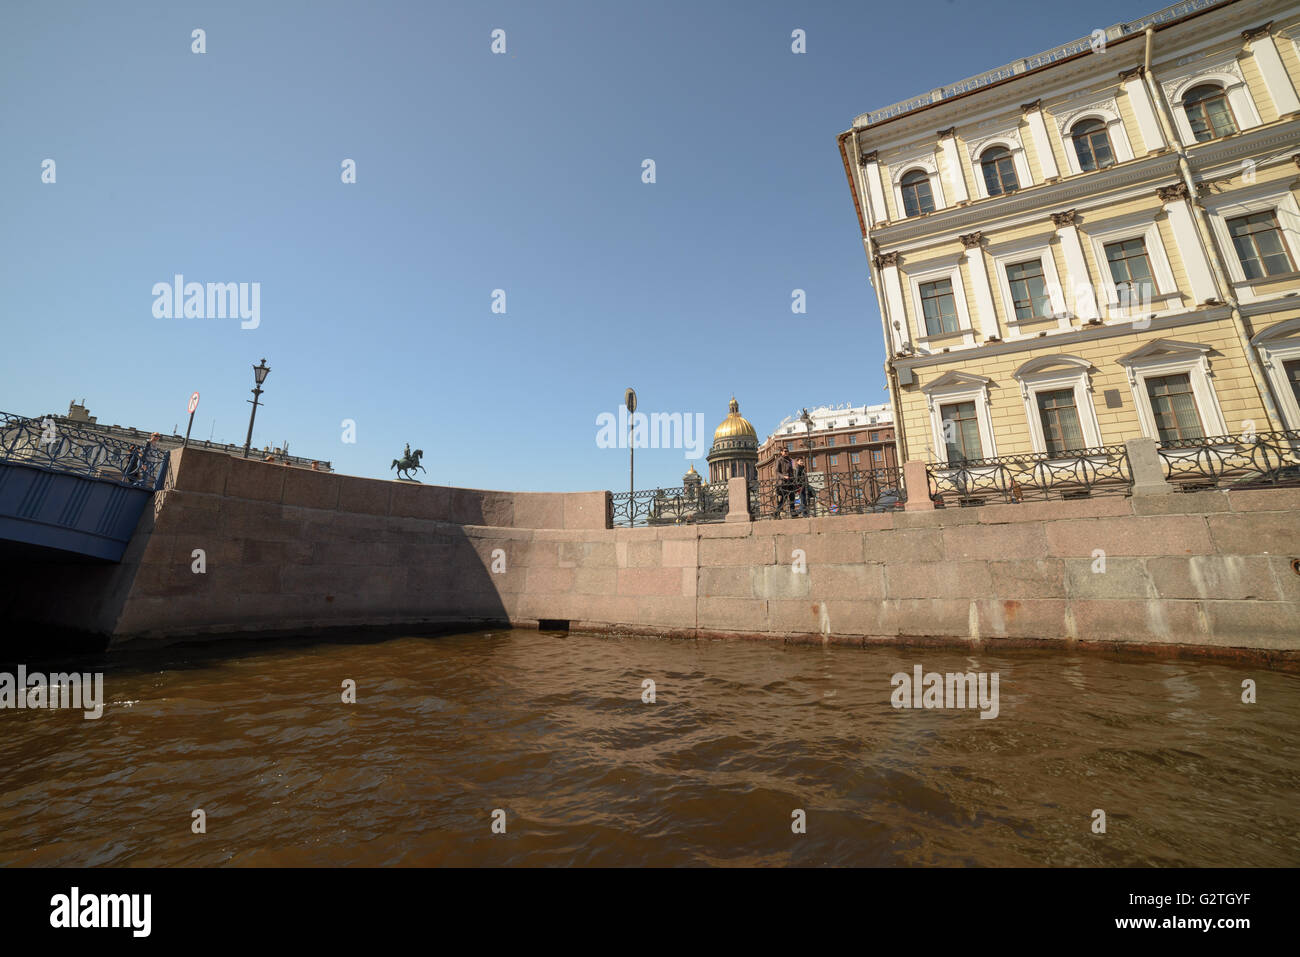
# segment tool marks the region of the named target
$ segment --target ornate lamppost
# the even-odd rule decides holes
[[[257,366],[252,366],[255,377],[255,387],[252,391],[254,399],[248,400],[253,406],[250,416],[250,422],[244,450],[244,457],[248,459],[256,411],[262,391],[261,386],[267,376],[271,370],[266,364],[264,357]]]

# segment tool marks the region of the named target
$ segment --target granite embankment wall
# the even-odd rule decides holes
[[[1202,492],[851,516],[637,529],[605,529],[607,493],[500,493],[381,481],[293,469],[192,449],[172,454],[166,486],[142,522],[120,567],[32,567],[22,588],[27,619],[98,631],[119,643],[219,633],[300,630],[342,626],[568,622],[571,628],[689,636],[737,636],[809,641],[936,640],[1016,644],[1054,640],[1250,650],[1300,661],[1300,489]],[[194,549],[203,549],[206,571],[194,572]]]

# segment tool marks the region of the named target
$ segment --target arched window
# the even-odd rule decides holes
[[[1115,163],[1115,158],[1105,123],[1098,119],[1088,119],[1075,124],[1071,135],[1081,171],[1089,171],[1107,168]]]
[[[902,177],[901,184],[905,211],[905,215],[909,217],[934,211],[935,207],[928,175],[922,170],[917,169],[908,172]]]
[[[985,151],[982,156],[981,164],[988,196],[995,196],[1016,190],[1019,186],[1011,153],[1007,148],[998,146]]]
[[[1214,84],[1203,84],[1188,91],[1183,97],[1183,107],[1196,140],[1203,142],[1235,133],[1237,129],[1223,88]]]

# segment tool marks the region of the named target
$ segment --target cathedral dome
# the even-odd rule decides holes
[[[756,430],[750,422],[739,414],[739,408],[737,400],[733,396],[730,402],[729,413],[726,419],[719,425],[714,434],[715,443],[721,439],[744,437],[751,437],[757,440]]]

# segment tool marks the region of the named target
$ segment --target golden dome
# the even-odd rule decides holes
[[[737,401],[734,396],[730,399],[729,414],[715,431],[714,438],[715,444],[717,440],[745,436],[757,439],[756,430],[750,422],[739,414],[739,407]]]
[[[693,462],[689,468],[686,474],[686,478],[693,475],[699,475],[694,468]]]

